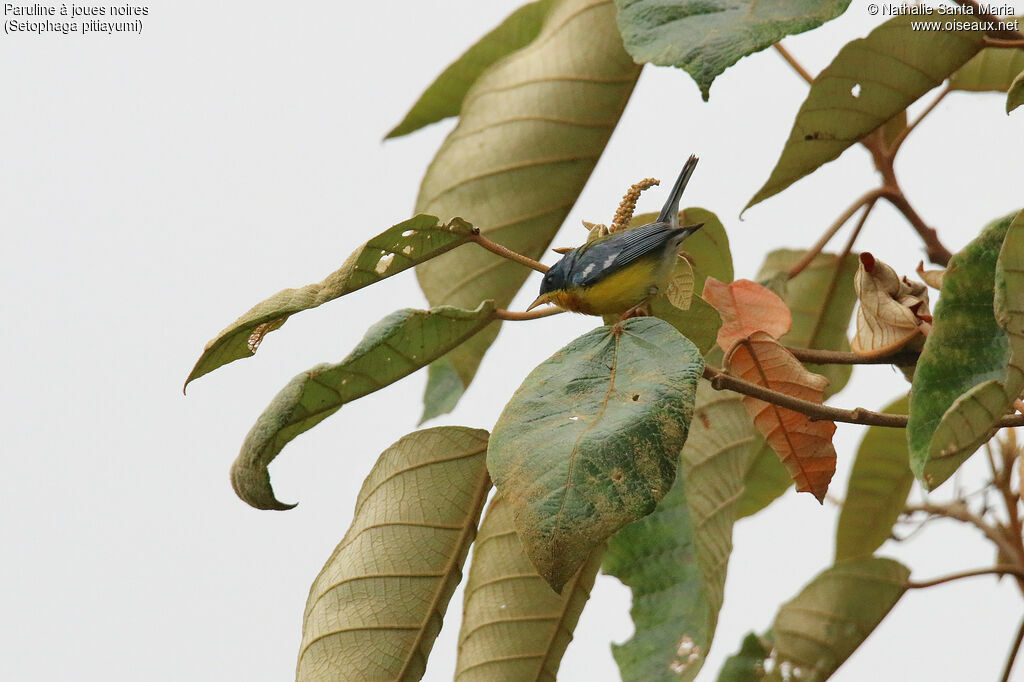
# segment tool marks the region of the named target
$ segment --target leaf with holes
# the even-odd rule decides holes
[[[731,549],[735,506],[756,434],[739,395],[729,391],[716,391],[706,382],[700,382],[689,435],[681,455],[683,473],[652,514],[626,527],[611,537],[603,569],[629,586],[633,593],[632,615],[636,634],[624,644],[613,648],[624,681],[692,680],[701,668],[712,642],[723,598],[727,564]]]
[[[703,361],[696,347],[664,320],[648,316],[593,330],[570,343],[531,372],[504,409],[495,426],[488,454],[488,467],[498,489],[515,510],[515,524],[526,552],[539,572],[557,592],[598,545],[624,525],[651,513],[674,482],[678,455],[687,435],[698,378],[703,370]]]
[[[851,351],[866,357],[887,355],[908,346],[919,351],[924,342],[922,323],[931,321],[926,285],[900,277],[891,267],[866,252],[860,255],[860,266],[854,279],[854,288],[860,303],[856,318],[857,331],[851,343]]]
[[[384,451],[361,488],[350,528],[312,584],[303,617],[303,630],[296,675],[297,682],[367,679],[420,680],[451,596],[461,579],[461,573],[490,485],[486,467],[487,431],[461,427],[442,427],[410,433]]]
[[[727,284],[709,277],[704,286],[703,298],[716,308],[723,320],[723,326],[718,330],[717,343],[726,354],[738,342],[757,331],[762,331],[774,338],[780,338],[790,330],[792,321],[789,309],[778,295],[763,286],[752,281],[743,279]]]
[[[996,92],[1007,92],[1013,81],[1024,69],[1024,50],[1013,48],[999,48],[989,47],[983,49],[950,76],[949,87],[953,90],[981,92],[991,91]]]
[[[473,232],[473,227],[457,217],[444,224],[433,216],[420,215],[398,224],[371,239],[353,253],[342,266],[319,283],[296,289],[285,289],[255,306],[209,342],[184,384],[235,360],[252,356],[266,334],[282,326],[289,316],[301,311],[310,309],[398,273],[465,243]]]
[[[491,320],[494,309],[493,301],[486,301],[473,311],[444,306],[428,310],[404,309],[391,314],[369,329],[357,347],[340,363],[319,365],[297,376],[282,389],[260,416],[248,434],[231,471],[232,484],[239,497],[256,508],[283,510],[295,506],[281,503],[275,498],[269,477],[268,466],[288,442],[336,412],[345,404],[376,391],[418,370],[476,333]]]
[[[823,420],[813,421],[806,415],[744,395],[743,402],[754,421],[755,426],[785,465],[800,492],[810,492],[822,503],[835,470],[836,454],[831,440],[836,428],[833,422]],[[725,359],[725,364],[731,373],[751,383],[801,399],[821,403],[827,379],[806,370],[792,354],[764,332],[756,332],[747,339],[735,345]]]
[[[934,312],[932,330],[923,348],[914,377],[907,430],[912,471],[930,490],[944,482],[992,433],[995,423],[1009,408],[1024,384],[1019,367],[1024,354],[1019,293],[1001,298],[1002,317],[998,320],[995,308],[997,268],[1003,272],[1000,288],[1020,291],[1017,271],[1022,265],[1021,227],[1024,218],[1010,215],[987,226],[980,235],[952,258],[943,279],[943,290]],[[1007,239],[1012,223],[1014,236]],[[1011,245],[1002,251],[1005,239]]]
[[[818,75],[799,111],[781,156],[766,183],[747,204],[747,208],[776,194],[831,160],[897,115],[924,94],[938,85],[975,55],[983,47],[984,31],[915,31],[912,26],[918,17],[900,15],[875,28],[867,37],[855,40],[844,46],[829,66]]]
[[[903,509],[913,481],[905,435],[901,429],[872,426],[867,431],[858,449],[850,477],[845,500],[839,517],[836,535],[836,561],[873,554],[890,536],[892,527]],[[904,396],[885,407],[882,411],[887,414],[907,414],[908,397]]]
[[[606,0],[555,0],[535,41],[497,62],[478,78],[463,98],[459,123],[437,153],[422,182],[416,207],[427,214],[463,216],[481,229],[487,237],[531,258],[540,258],[579,195],[619,119],[640,71],[624,51],[615,24],[615,7]],[[518,264],[478,248],[463,248],[416,268],[419,283],[431,305],[452,305],[472,309],[482,300],[494,299],[498,307],[507,307],[531,271]],[[447,357],[439,371],[430,373],[424,415],[435,415],[454,404],[471,381],[485,352],[500,329],[497,321]]]
[[[561,659],[588,598],[599,568],[603,549],[597,548],[567,584],[562,595],[554,593],[536,571],[524,552],[513,525],[513,510],[499,493],[489,506],[478,533],[466,586],[455,676],[455,682],[487,682],[498,680],[555,680]]]
[[[443,72],[437,78],[420,97],[400,123],[388,133],[385,139],[406,135],[430,124],[459,114],[467,92],[483,73],[495,63],[529,44],[536,38],[551,7],[553,0],[539,0],[524,5],[513,12],[498,26],[480,39]]]
[[[617,0],[619,26],[626,48],[637,62],[682,68],[692,76],[701,90],[704,100],[708,99],[710,87],[714,79],[741,58],[769,47],[786,36],[801,33],[817,27],[843,13],[849,4],[849,0],[801,0],[785,3],[764,3],[753,0],[730,1],[714,0],[693,4],[680,0]]]
[[[781,607],[771,628],[769,638],[774,643],[774,657],[777,668],[789,663],[795,679],[825,680],[857,649],[905,593],[909,570],[898,562],[887,558],[867,557],[838,562],[814,578],[798,595]]]

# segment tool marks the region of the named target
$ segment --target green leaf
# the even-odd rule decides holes
[[[1013,81],[1008,90],[1006,105],[1006,110],[1008,114],[1024,103],[1024,70]]]
[[[849,0],[801,0],[785,3],[763,3],[756,0],[712,0],[696,3],[679,0],[616,0],[619,27],[627,50],[637,62],[682,68],[692,76],[700,88],[704,100],[708,99],[710,87],[714,79],[741,58],[769,47],[788,35],[798,34],[815,28],[843,13],[849,4]]]
[[[340,363],[319,365],[297,376],[282,389],[260,416],[248,434],[231,471],[232,484],[239,497],[256,508],[282,510],[294,507],[280,502],[274,497],[267,467],[288,442],[336,412],[345,404],[378,390],[416,371],[464,341],[488,323],[494,310],[493,302],[485,301],[473,312],[447,306],[427,310],[404,309],[394,312],[370,328],[356,348]]]
[[[802,680],[825,680],[853,653],[888,613],[904,593],[910,570],[894,560],[875,557],[865,557],[840,562],[821,573],[794,598],[781,607],[771,628],[776,664],[790,663],[794,668],[794,678]]]
[[[618,121],[640,71],[624,51],[615,24],[615,7],[606,0],[555,0],[536,41],[491,66],[472,86],[463,101],[459,123],[443,144],[423,179],[417,205],[425,213],[463,216],[494,241],[532,258],[540,258],[575,202]],[[474,308],[481,300],[494,299],[498,307],[506,308],[530,273],[529,269],[478,248],[463,248],[417,268],[418,281],[431,304]],[[497,322],[447,357],[462,381],[462,390],[469,385],[483,356],[499,331]],[[432,391],[428,384],[428,394],[441,396],[447,405],[459,398],[451,391]],[[441,413],[441,404],[427,404],[425,414]]]
[[[728,561],[731,550],[735,506],[756,434],[750,418],[740,400],[741,396],[729,391],[716,391],[706,382],[699,382],[690,433],[682,452],[682,475],[652,514],[623,528],[611,538],[603,569],[623,581],[633,592],[632,616],[636,627],[633,639],[613,649],[623,680],[692,680],[701,668],[712,641],[723,596]]]
[[[456,682],[489,682],[496,680],[555,680],[561,659],[588,598],[600,564],[602,548],[597,548],[567,585],[562,595],[555,594],[537,573],[524,552],[513,525],[513,509],[498,494],[490,505],[479,530],[466,587],[455,677]]]
[[[286,289],[258,304],[230,325],[208,344],[184,384],[231,362],[254,355],[265,334],[280,327],[292,314],[315,307],[391,276],[463,244],[473,232],[473,227],[457,217],[444,224],[432,215],[418,215],[411,219],[393,226],[370,240],[354,252],[339,269],[327,276],[323,281],[297,289]]]
[[[487,462],[495,484],[515,510],[515,524],[528,557],[557,592],[598,545],[624,525],[651,513],[674,482],[678,454],[687,436],[698,377],[704,368],[697,347],[658,317],[634,318],[613,327],[601,327],[579,337],[536,368],[517,390],[495,425]]]
[[[476,532],[477,523],[491,484],[485,467],[486,431],[461,427],[442,427],[412,432],[384,451],[364,483],[358,496],[352,525],[311,586],[303,619],[303,630],[296,675],[298,682],[329,680],[419,680],[452,594],[461,579],[461,569]]]
[[[952,90],[983,92],[987,91],[1007,92],[1015,77],[1024,70],[1024,49],[996,48],[990,47],[983,49],[949,77],[949,85]]]
[[[771,655],[771,646],[751,631],[744,639],[740,650],[726,660],[717,679],[718,682],[762,682],[765,678],[765,660]]]
[[[934,310],[933,328],[925,343],[914,376],[907,431],[912,471],[930,490],[941,484],[991,435],[993,425],[1008,409],[1020,388],[1015,378],[1005,387],[1010,351],[1008,335],[996,318],[994,303],[996,268],[1003,242],[1013,219],[1012,215],[992,223],[974,240],[952,258],[943,280],[942,294]],[[1015,223],[1015,233],[1019,233],[1020,222]],[[1016,253],[1011,261],[1020,261]]]
[[[836,561],[871,554],[889,538],[892,528],[905,504],[913,479],[909,464],[909,457],[905,435],[901,429],[872,426],[867,430],[858,450],[850,476],[846,497],[839,517],[836,538]],[[884,407],[885,414],[907,414],[909,398],[905,396]]]
[[[792,131],[780,158],[766,183],[747,204],[747,208],[781,191],[835,157],[901,112],[921,96],[939,84],[976,54],[983,47],[983,31],[914,31],[911,25],[918,17],[899,16],[879,26],[865,38],[855,40],[844,46],[832,62],[815,80],[797,115]]]
[[[781,249],[769,252],[758,276],[758,281],[775,280],[775,289],[790,309],[793,319],[792,330],[781,338],[783,344],[794,347],[846,351],[850,348],[846,333],[856,301],[853,280],[858,262],[856,254],[847,254],[840,269],[837,254],[821,253],[799,274],[787,282],[784,276],[807,251]],[[744,489],[739,504],[739,518],[750,516],[764,508],[792,486],[792,480],[775,453],[763,440],[759,439],[760,444],[744,479]],[[806,364],[809,370],[826,377],[830,381],[825,397],[832,396],[845,386],[851,374],[851,366]]]
[[[537,37],[544,19],[551,7],[552,0],[539,0],[522,6],[512,13],[498,26],[478,41],[438,76],[409,111],[401,123],[388,133],[385,139],[402,136],[445,118],[458,115],[467,92],[480,76],[493,64],[530,43]]]

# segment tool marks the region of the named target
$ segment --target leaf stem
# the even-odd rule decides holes
[[[557,307],[550,307],[531,311],[521,312],[514,312],[503,309],[496,309],[492,314],[494,319],[513,321],[522,321],[538,319],[566,312],[564,309]]]
[[[921,122],[927,115],[931,113],[938,104],[952,91],[948,81],[938,95],[931,103],[927,105],[917,118],[903,129],[892,143],[887,151],[889,157],[894,157],[904,141],[909,135]]]
[[[996,566],[994,567],[961,572],[921,582],[911,581],[906,582],[907,589],[920,589],[934,586],[958,580],[964,578],[993,574],[1002,575],[1014,575],[1018,577],[1024,577],[1024,570],[1013,566]]]
[[[773,46],[776,50],[793,69],[799,75],[809,84],[813,83],[814,78],[793,56],[780,42],[776,42]]]
[[[486,238],[477,230],[469,237],[469,241],[477,244],[489,251],[509,260],[513,261],[542,273],[546,273],[549,267],[528,257],[513,251],[501,245]]]
[[[859,231],[867,214],[876,201],[884,194],[885,189],[879,188],[864,194],[853,202],[832,224],[822,235],[819,239],[795,265],[789,270],[788,279],[792,279],[806,268],[841,228],[858,210],[866,205],[869,207],[855,231]]]
[[[1013,643],[1001,677],[1001,682],[1009,682],[1014,663],[1021,646],[1022,640],[1024,640],[1024,620],[1022,620]]]

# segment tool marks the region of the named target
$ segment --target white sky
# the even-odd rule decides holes
[[[0,680],[280,680],[292,678],[307,588],[349,524],[357,490],[381,450],[417,426],[425,372],[346,407],[287,447],[271,470],[279,499],[302,503],[288,513],[257,512],[235,498],[226,475],[248,428],[280,387],[301,370],[346,356],[370,324],[396,308],[426,305],[410,272],[295,318],[268,338],[255,359],[237,362],[197,381],[183,398],[181,385],[206,341],[250,306],[282,288],[318,281],[368,237],[410,216],[419,180],[451,121],[382,145],[381,138],[442,69],[517,6],[517,2],[296,3],[152,1],[142,36],[0,36],[0,154],[2,446],[0,547]],[[743,60],[715,82],[708,105],[683,71],[648,67],[604,156],[554,245],[573,245],[584,237],[579,220],[607,221],[628,185],[647,175],[670,180],[691,151],[703,158],[683,202],[716,210],[730,233],[738,278],[753,275],[769,249],[809,245],[846,204],[876,182],[866,151],[857,149],[738,219],[739,209],[769,175],[807,88],[776,55],[770,50]],[[987,222],[1021,206],[1022,115],[1005,116],[1002,96],[954,94],[908,141],[897,169],[910,199],[955,251]],[[1012,581],[985,577],[907,595],[880,629],[835,676],[836,681],[996,679],[1022,610]],[[778,606],[831,561],[836,510],[791,492],[759,516],[738,523],[721,625],[701,680],[711,680],[747,630],[764,631]],[[489,428],[528,369],[596,322],[578,315],[506,326],[457,412],[433,423]],[[629,593],[613,578],[601,576],[563,662],[560,680],[618,680],[608,643],[630,637]],[[940,521],[907,543],[882,548],[913,568],[916,580],[992,564],[992,551],[970,530]],[[876,209],[858,245],[908,273],[920,258],[919,242],[893,210]],[[787,45],[814,72],[825,66],[842,43],[878,24],[856,0],[846,16]],[[907,388],[897,371],[862,367],[833,404],[878,408]],[[452,678],[461,588],[432,655],[426,680]],[[840,426],[835,494],[842,494],[862,428]],[[533,298],[540,279],[534,275],[512,307],[520,309]],[[979,459],[961,477],[970,490],[986,472]],[[664,194],[654,189],[643,197],[640,210],[658,210]]]

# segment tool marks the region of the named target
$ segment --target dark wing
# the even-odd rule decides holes
[[[571,286],[584,287],[591,286],[603,277],[624,268],[654,251],[658,251],[684,228],[673,228],[664,223],[657,222],[618,232],[603,240],[592,244],[582,251],[575,254],[571,273],[568,279]]]

